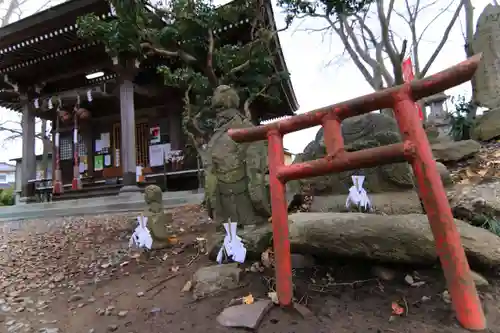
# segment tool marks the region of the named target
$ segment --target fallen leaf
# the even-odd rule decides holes
[[[401,316],[404,312],[405,311],[403,307],[402,307],[396,302],[392,302],[392,314],[395,315]]]
[[[250,295],[243,297],[243,303],[246,304],[253,304],[254,302],[254,296],[253,298],[252,294],[248,294]]]
[[[181,291],[183,292],[187,292],[191,290],[192,288],[192,281],[190,280],[188,280],[183,287]]]
[[[172,267],[171,268],[172,273],[173,272],[177,272],[179,270],[179,266],[174,266]]]

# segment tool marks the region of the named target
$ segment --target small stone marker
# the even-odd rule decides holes
[[[201,268],[195,272],[192,279],[193,285],[193,298],[198,299],[219,293],[221,291],[235,289],[240,286],[240,277],[242,270],[238,267],[237,263],[230,263],[232,264],[216,265]]]
[[[225,309],[222,312],[217,318],[217,322],[221,325],[227,327],[238,327],[243,328],[256,329],[260,323],[265,314],[269,311],[274,304],[269,300],[260,300],[250,304],[244,304],[232,306]]]

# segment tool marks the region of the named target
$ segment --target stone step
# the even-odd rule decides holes
[[[88,215],[92,215],[117,212],[138,211],[144,210],[145,205],[142,193],[134,193],[133,194],[112,196],[98,198],[78,199],[46,203],[30,204],[26,204],[14,206],[5,209],[0,209],[0,221],[18,220],[64,216]],[[202,192],[196,193],[189,191],[181,191],[177,192],[164,192],[163,203],[165,208],[170,208],[190,204],[199,204],[203,201],[204,195]]]
[[[108,184],[104,185],[97,185],[84,187],[79,190],[67,190],[59,195],[53,195],[52,201],[60,201],[76,199],[91,198],[109,196],[116,196],[119,192],[122,186],[121,184]]]

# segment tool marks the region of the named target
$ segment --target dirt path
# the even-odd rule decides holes
[[[139,257],[128,251],[128,215],[102,216],[31,221],[20,224],[4,224],[0,236],[0,332],[90,333],[113,332],[127,333],[234,332],[239,330],[219,326],[214,318],[234,299],[250,294],[264,299],[272,286],[272,272],[245,274],[242,288],[194,302],[190,294],[180,291],[197,268],[210,264],[205,256],[198,254],[192,243],[196,237],[202,237],[213,231],[214,227],[196,206],[175,210],[174,219],[184,230],[179,244],[170,249],[153,254],[149,258]],[[273,308],[264,318],[257,332],[270,333],[333,332],[337,333],[396,332],[424,333],[429,332],[466,332],[456,324],[450,306],[442,296],[445,286],[438,270],[419,270],[415,272],[409,268],[392,268],[395,278],[388,283],[374,279],[371,265],[335,261],[327,267],[319,266],[295,271],[296,297],[311,310],[314,315],[305,319],[296,313]],[[500,332],[500,319],[498,305],[500,295],[499,282],[490,278],[492,285],[481,292],[487,312],[490,332]],[[391,304],[395,301],[408,304],[408,315],[391,319]],[[407,273],[426,283],[420,287],[409,287],[403,280]]]

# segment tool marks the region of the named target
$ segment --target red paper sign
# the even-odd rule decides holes
[[[413,67],[412,63],[411,58],[406,58],[402,63],[402,70],[403,80],[406,82],[410,82],[415,79],[414,78]],[[423,112],[421,107],[418,103],[414,103],[417,108],[420,120],[423,121],[424,117],[423,116]]]
[[[160,127],[159,126],[155,126],[150,128],[150,143],[152,144],[156,144],[161,142],[160,129]]]

